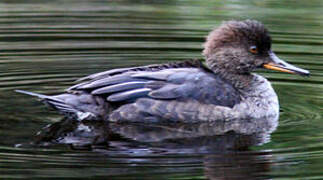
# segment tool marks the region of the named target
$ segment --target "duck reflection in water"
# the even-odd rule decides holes
[[[90,148],[93,146],[107,146],[114,141],[124,141],[130,140],[134,142],[144,143],[148,143],[154,146],[161,144],[167,149],[168,141],[174,148],[177,143],[179,148],[194,146],[194,149],[199,151],[205,149],[208,151],[247,149],[249,146],[262,144],[268,141],[270,137],[270,133],[276,129],[278,123],[267,125],[272,120],[264,119],[247,119],[248,122],[244,128],[236,124],[240,122],[229,121],[231,122],[218,122],[212,123],[204,122],[191,124],[183,123],[169,123],[165,124],[155,123],[150,124],[132,123],[108,123],[104,121],[76,121],[72,119],[65,118],[65,119],[50,125],[38,133],[34,143],[39,145],[60,144],[69,144],[76,148]],[[257,120],[257,123],[252,122]]]
[[[43,129],[37,136],[35,143],[38,145],[45,146],[53,144],[68,144],[74,149],[79,149],[95,151],[108,157],[113,156],[108,162],[117,163],[119,167],[127,171],[128,175],[139,173],[134,168],[138,162],[142,163],[154,164],[158,165],[167,163],[169,167],[174,163],[177,166],[167,173],[182,173],[187,171],[188,174],[193,172],[200,171],[200,166],[197,167],[196,164],[202,164],[205,176],[211,179],[252,179],[259,178],[259,174],[266,174],[270,169],[271,156],[270,152],[258,152],[249,150],[249,146],[259,145],[268,142],[270,137],[270,133],[275,130],[277,123],[270,128],[263,128],[268,126],[267,122],[273,122],[267,119],[247,120],[251,122],[256,121],[260,124],[251,123],[249,128],[240,132],[241,128],[237,128],[234,122],[224,123],[210,123],[204,122],[191,124],[183,123],[170,123],[166,124],[148,123],[107,123],[104,121],[77,121],[66,118]],[[108,168],[106,173],[114,175],[125,175]],[[164,172],[163,166],[155,166],[154,171]],[[187,168],[188,164],[194,164],[194,166]],[[148,174],[152,172],[143,172],[140,168],[140,172]],[[180,164],[186,165],[181,168]]]

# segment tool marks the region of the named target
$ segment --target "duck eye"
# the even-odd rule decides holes
[[[258,48],[255,46],[251,46],[249,50],[251,53],[256,54],[258,53]]]

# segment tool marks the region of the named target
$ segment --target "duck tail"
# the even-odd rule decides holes
[[[43,99],[50,98],[50,96],[45,95],[31,92],[22,90],[16,90],[14,91],[22,94],[26,94],[32,96],[39,97],[37,98]]]
[[[67,115],[67,114],[71,115],[72,114],[77,114],[78,110],[75,109],[75,108],[68,104],[66,104],[64,100],[57,98],[54,96],[50,96],[36,93],[22,90],[15,90],[15,92],[16,92],[29,95],[32,96],[38,97],[41,101],[47,105],[48,105],[56,110],[57,110],[63,114]]]

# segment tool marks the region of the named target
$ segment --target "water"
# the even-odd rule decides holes
[[[276,0],[258,1],[105,1],[98,0],[66,1],[24,1],[17,0],[0,2],[0,163],[0,178],[73,178],[77,179],[93,177],[115,179],[198,179],[214,178],[241,179],[323,179],[323,143],[322,98],[323,93],[322,76],[323,62],[322,1],[280,1]],[[160,142],[160,137],[165,137],[164,131],[173,131],[166,127],[114,127],[116,131],[126,136],[139,138],[143,143],[134,143],[131,139],[112,142],[108,144],[102,143],[107,137],[104,124],[89,124],[78,129],[79,137],[70,136],[65,140],[85,143],[71,147],[66,145],[42,146],[27,145],[32,141],[44,140],[42,135],[50,132],[52,127],[74,127],[70,122],[61,123],[61,116],[47,109],[33,98],[14,93],[13,89],[22,89],[45,94],[55,94],[74,84],[74,80],[89,74],[113,68],[169,62],[191,58],[201,58],[202,43],[208,32],[224,20],[254,18],[263,22],[270,30],[274,39],[273,49],[282,58],[296,65],[311,71],[312,76],[307,78],[274,72],[259,72],[270,79],[280,99],[281,113],[279,125],[276,131],[271,134],[257,134],[257,136],[236,136],[231,133],[215,137],[185,137],[171,133],[167,134],[177,140]],[[90,127],[101,133],[99,137],[86,129]],[[51,136],[59,136],[69,129],[64,129]],[[97,142],[95,147],[86,145],[86,143]],[[41,130],[43,134],[34,135]],[[46,128],[47,124],[55,124]]]

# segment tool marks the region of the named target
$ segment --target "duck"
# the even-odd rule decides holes
[[[160,123],[175,123],[225,122],[243,119],[250,119],[269,118],[277,121],[279,117],[279,103],[277,95],[267,79],[252,72],[258,69],[268,69],[288,73],[308,76],[310,72],[290,64],[278,58],[271,48],[272,40],[268,31],[261,22],[254,20],[246,20],[240,21],[233,20],[224,22],[218,27],[211,31],[207,37],[202,54],[206,61],[195,59],[163,64],[157,64],[135,67],[114,69],[93,74],[80,79],[77,84],[69,88],[65,92],[55,95],[45,95],[17,89],[16,92],[38,97],[42,101],[67,117],[79,120],[101,120],[111,122]]]

